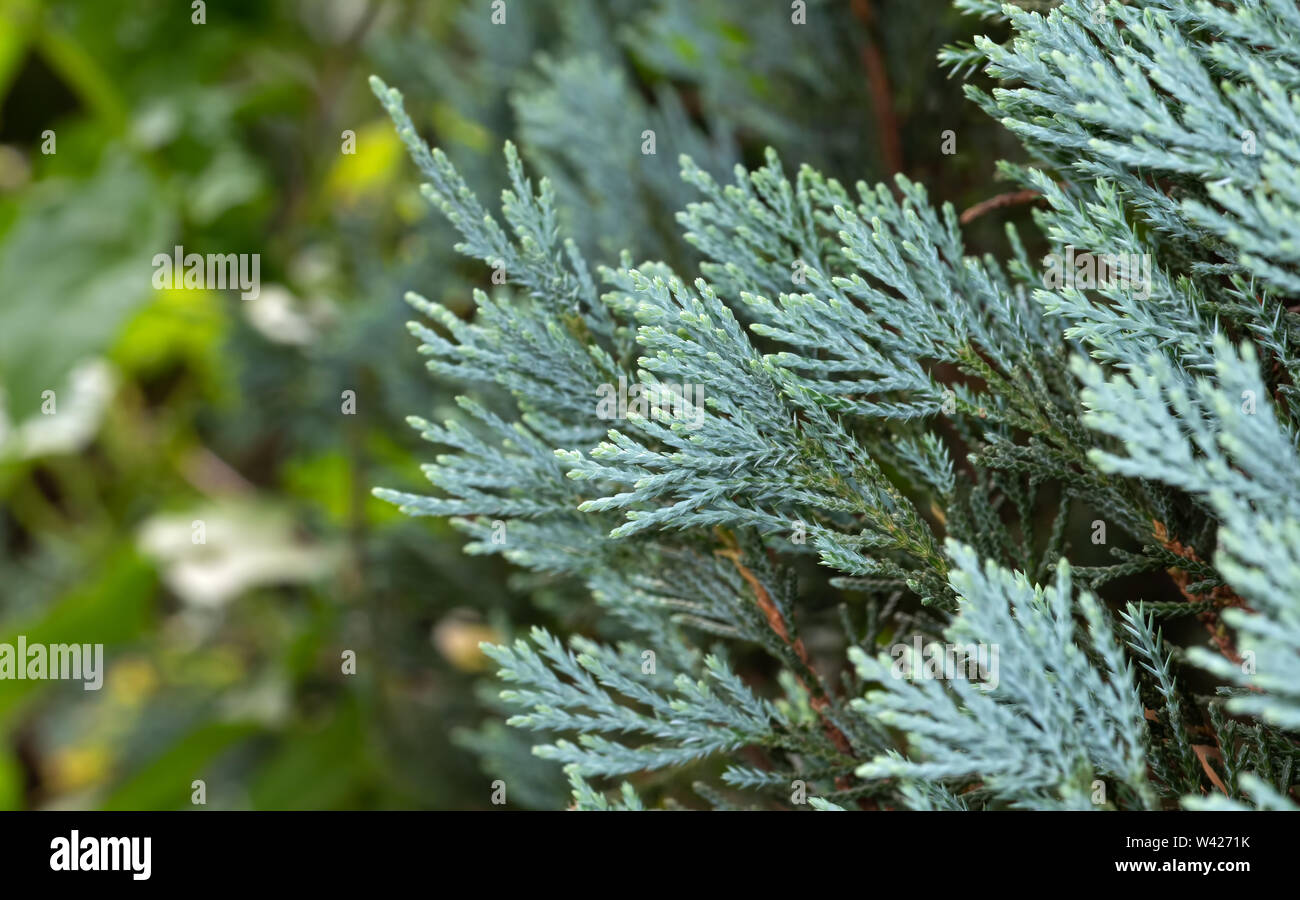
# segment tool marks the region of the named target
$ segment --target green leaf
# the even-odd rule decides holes
[[[40,410],[43,390],[60,390],[73,365],[102,353],[113,340],[126,315],[150,296],[153,254],[171,250],[166,245],[173,223],[160,186],[150,174],[120,155],[110,154],[96,175],[86,180],[57,180],[36,186],[3,239],[0,257],[0,383],[11,420],[20,421]]]
[[[181,738],[165,751],[134,773],[105,800],[102,808],[106,810],[146,810],[190,808],[193,780],[204,778],[204,770],[213,759],[236,743],[257,734],[262,728],[257,724],[241,722],[220,722],[201,725]]]

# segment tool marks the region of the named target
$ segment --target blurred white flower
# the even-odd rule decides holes
[[[330,317],[330,309],[324,301],[302,302],[281,285],[268,285],[255,297],[243,304],[245,317],[254,328],[270,340],[277,343],[293,345],[306,345],[315,341]]]
[[[322,578],[334,572],[342,558],[341,547],[307,542],[295,536],[292,520],[280,510],[242,501],[231,501],[198,508],[187,514],[158,515],[142,524],[137,539],[141,551],[159,561],[167,587],[183,601],[198,607],[213,608],[223,605],[250,588],[261,585],[306,582]]]
[[[48,415],[38,411],[20,423],[12,423],[0,402],[0,459],[25,459],[61,453],[77,453],[89,444],[98,431],[104,412],[116,389],[117,378],[115,369],[105,360],[93,359],[78,366],[70,374],[65,388],[54,393],[54,414]]]

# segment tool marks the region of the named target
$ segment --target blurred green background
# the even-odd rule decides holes
[[[454,236],[419,197],[415,171],[365,82],[371,72],[402,89],[426,139],[445,149],[489,206],[502,188],[501,142],[516,139],[530,168],[556,182],[570,229],[595,263],[615,264],[619,249],[689,267],[694,257],[677,236],[671,214],[692,197],[675,176],[682,150],[719,174],[775,145],[789,168],[806,161],[848,181],[881,179],[898,167],[960,205],[988,198],[993,159],[1016,153],[933,63],[936,50],[978,28],[939,0],[913,4],[811,1],[806,28],[791,28],[789,3],[742,0],[509,0],[507,24],[493,26],[489,0],[408,3],[365,0],[212,0],[198,23],[189,0],[0,0],[0,641],[105,643],[105,688],[87,693],[78,682],[0,681],[0,808],[190,808],[192,780],[205,780],[208,808],[487,808],[491,780],[509,774],[512,806],[565,806],[564,778],[501,725],[477,643],[542,621],[584,631],[593,615],[577,587],[511,571],[500,558],[467,556],[449,523],[406,519],[368,493],[373,485],[420,490],[419,462],[434,454],[404,423],[405,415],[452,416],[455,387],[430,380],[404,328],[407,288],[468,314],[472,288],[490,289],[489,273],[453,253]],[[178,244],[188,252],[260,254],[261,294],[250,301],[231,291],[152,289],[152,256]],[[659,130],[660,155],[650,161],[635,151],[647,121]],[[972,243],[992,242],[1003,218],[972,229]],[[977,154],[941,154],[945,129]],[[355,391],[355,415],[342,413],[343,391]],[[193,521],[205,522],[206,543],[192,543]],[[356,653],[356,675],[341,671],[346,650]],[[42,412],[44,392],[55,391],[55,415]]]

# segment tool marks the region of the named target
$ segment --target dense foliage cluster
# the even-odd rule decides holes
[[[395,88],[373,82],[426,181],[424,194],[462,235],[458,250],[484,264],[471,318],[411,293],[422,320],[409,325],[433,372],[469,387],[459,419],[409,422],[443,453],[423,468],[436,494],[377,490],[409,514],[453,517],[476,553],[497,553],[531,573],[538,603],[556,602],[556,585],[580,584],[601,613],[563,640],[546,628],[487,651],[499,665],[512,725],[541,736],[534,754],[565,765],[578,808],[641,807],[643,796],[683,803],[939,808],[1293,807],[1300,722],[1300,455],[1297,450],[1300,272],[1300,8],[1293,0],[1066,2],[1049,9],[958,0],[1010,36],[946,48],[941,61],[960,73],[981,69],[995,84],[966,94],[1021,141],[1028,162],[1000,165],[1001,174],[1037,199],[1033,237],[1007,227],[1003,256],[970,253],[957,211],[908,178],[850,187],[808,165],[790,171],[775,152],[725,177],[736,150],[695,123],[755,111],[703,90],[704,114],[688,117],[677,100],[574,105],[597,71],[574,59],[550,64],[551,85],[515,101],[544,176],[536,185],[510,143],[500,213],[489,212],[443,152],[427,149]],[[774,48],[806,39],[787,9],[767,5],[749,15]],[[489,771],[512,780],[499,729],[481,737]],[[640,387],[611,423],[596,404],[608,385]],[[661,156],[680,153],[681,184],[663,180]],[[630,775],[616,800],[592,785]],[[674,208],[681,241],[663,235],[663,213]],[[772,142],[798,157],[805,149],[778,129]],[[920,664],[934,647],[948,652],[947,668]],[[798,72],[763,72],[799,92]]]

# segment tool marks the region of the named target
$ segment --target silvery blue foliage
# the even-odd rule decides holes
[[[911,180],[849,188],[805,165],[789,175],[775,151],[725,184],[715,175],[735,152],[725,132],[694,133],[674,95],[620,106],[626,72],[594,88],[590,107],[574,101],[600,70],[600,54],[541,65],[541,82],[516,102],[543,176],[535,185],[510,144],[499,220],[470,190],[448,158],[421,142],[396,90],[373,84],[427,181],[424,193],[461,235],[460,250],[507,277],[491,294],[478,290],[470,322],[415,294],[407,299],[429,321],[410,324],[433,371],[470,387],[463,421],[410,423],[445,451],[423,469],[437,494],[376,490],[410,514],[455,517],[476,552],[500,552],[519,567],[584,587],[609,621],[566,642],[547,629],[486,652],[498,663],[514,725],[543,735],[534,753],[566,765],[578,809],[642,808],[634,787],[608,799],[589,779],[679,770],[698,774],[696,794],[725,809],[747,793],[784,806],[802,781],[814,809],[901,805],[919,809],[1287,807],[1300,769],[1300,458],[1293,412],[1300,375],[1299,262],[1300,11],[1292,0],[1244,0],[1231,9],[1198,0],[1096,4],[1067,0],[1044,14],[982,0],[961,0],[960,8],[1008,23],[1013,39],[951,48],[942,55],[956,69],[984,68],[1000,87],[967,93],[1023,140],[1033,165],[1002,165],[1002,173],[1038,194],[1039,261],[1009,227],[1004,261],[967,252],[959,214]],[[988,691],[964,678],[894,679],[890,643],[911,634],[998,649],[997,686]],[[578,132],[627,131],[646,121],[682,134],[681,185],[639,167],[635,141],[574,171],[564,151]],[[681,246],[649,261],[619,207],[677,204]],[[597,388],[615,383],[666,392],[680,401],[669,411],[631,406],[612,423],[596,413]],[[1173,646],[1156,619],[1199,619],[1203,646]],[[1218,679],[1218,694],[1198,696],[1184,682],[1190,664]],[[686,9],[670,3],[640,28],[669,31]],[[1138,260],[1124,278],[1097,277],[1096,259]],[[585,217],[573,205],[595,185],[612,204]],[[1073,519],[1111,527],[1111,539],[1079,538]],[[596,248],[606,265],[591,268],[579,247]]]
[[[1146,735],[1132,672],[1099,601],[1086,592],[1074,593],[1067,563],[1061,562],[1054,584],[1045,589],[1031,584],[1024,575],[981,561],[968,546],[950,546],[954,567],[949,576],[959,596],[959,610],[943,633],[950,646],[999,648],[997,681],[901,677],[886,654],[874,659],[855,647],[849,652],[862,680],[885,685],[853,703],[856,711],[907,734],[908,757],[886,753],[864,764],[856,771],[863,779],[895,778],[930,784],[980,779],[982,791],[1015,807],[1094,809],[1098,783],[1112,782],[1131,793],[1132,801],[1149,808],[1157,797],[1147,780]],[[1076,614],[1086,625],[1086,631],[1075,622]]]
[[[1231,683],[1247,689],[1227,702],[1229,711],[1258,717],[1281,728],[1300,730],[1300,599],[1295,588],[1300,582],[1300,469],[1294,428],[1278,418],[1258,371],[1259,362],[1249,344],[1238,351],[1222,338],[1216,344],[1216,378],[1189,377],[1156,356],[1145,373],[1104,379],[1097,367],[1081,366],[1088,424],[1121,440],[1125,453],[1094,451],[1099,468],[1176,485],[1206,503],[1220,523],[1215,564],[1226,581],[1254,606],[1254,611],[1226,609],[1224,620],[1238,631],[1238,649],[1249,657],[1234,662],[1201,648],[1191,648],[1191,658]]]

